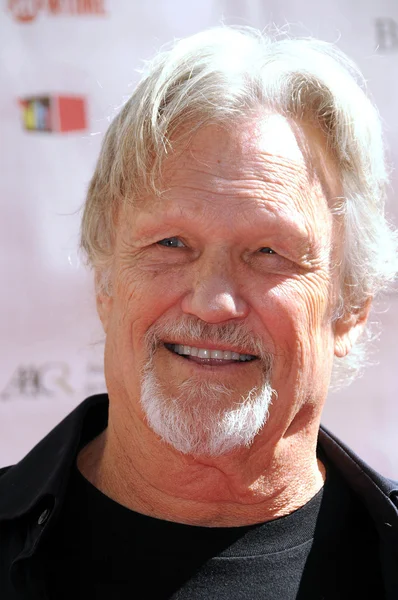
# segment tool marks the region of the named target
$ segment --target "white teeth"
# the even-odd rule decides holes
[[[253,359],[252,355],[246,354],[240,354],[236,352],[219,350],[211,350],[200,348],[198,348],[180,344],[174,344],[174,352],[181,355],[192,356],[200,358],[210,359],[227,360],[234,360],[242,362],[249,361]]]
[[[224,359],[224,351],[220,350],[212,350],[210,353],[210,357],[216,359]]]

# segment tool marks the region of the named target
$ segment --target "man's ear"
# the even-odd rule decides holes
[[[335,356],[341,358],[345,357],[350,351],[362,333],[366,325],[370,311],[372,299],[370,297],[362,307],[346,313],[335,322],[334,331],[335,335],[334,352]]]
[[[97,311],[103,327],[105,333],[107,333],[108,325],[113,303],[113,298],[108,290],[104,288],[102,275],[97,272],[95,276],[96,301]]]

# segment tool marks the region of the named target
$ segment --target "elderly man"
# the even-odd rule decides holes
[[[270,40],[256,32],[219,28],[182,40],[155,58],[130,100],[110,126],[89,190],[82,223],[82,246],[95,272],[98,311],[106,335],[105,368],[108,395],[88,398],[17,465],[3,471],[0,481],[1,554],[0,581],[4,600],[22,598],[282,600],[394,599],[398,598],[398,485],[375,473],[320,425],[321,411],[328,392],[333,367],[359,368],[361,355],[355,344],[365,329],[372,298],[395,277],[397,266],[396,236],[384,219],[385,170],[378,114],[356,81],[355,67],[338,50],[316,40]]]

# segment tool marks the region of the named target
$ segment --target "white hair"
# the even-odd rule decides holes
[[[365,93],[364,79],[353,62],[332,44],[312,39],[281,39],[255,30],[217,27],[178,41],[147,63],[144,75],[133,94],[108,129],[94,175],[90,184],[82,222],[81,245],[91,265],[102,273],[99,283],[105,287],[112,257],[116,217],[121,205],[126,202],[133,202],[147,189],[160,194],[161,168],[164,157],[172,151],[172,144],[184,138],[188,139],[197,128],[209,122],[228,125],[255,113],[261,107],[289,117],[310,121],[323,130],[330,151],[338,164],[344,191],[338,209],[344,220],[344,249],[341,267],[341,296],[335,315],[357,310],[393,282],[398,270],[397,235],[386,219],[384,209],[388,176],[385,161],[380,119],[377,111]],[[335,363],[354,375],[364,363],[363,347],[359,347],[343,359],[336,359]]]
[[[259,432],[267,421],[269,409],[274,392],[268,380],[259,388],[255,387],[245,396],[233,402],[232,397],[234,393],[232,389],[226,387],[223,383],[191,378],[180,384],[178,394],[174,397],[162,390],[153,368],[146,368],[142,383],[140,400],[149,426],[164,441],[184,454],[209,456],[216,457],[243,447],[250,447]]]

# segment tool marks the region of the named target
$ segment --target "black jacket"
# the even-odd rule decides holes
[[[0,600],[45,600],[45,566],[37,560],[37,550],[41,539],[48,533],[56,519],[62,505],[70,471],[80,448],[107,427],[108,407],[108,398],[105,394],[91,397],[81,404],[38,444],[23,460],[13,467],[0,469]],[[351,451],[321,426],[318,442],[330,461],[341,473],[349,485],[360,498],[374,522],[379,538],[379,552],[385,588],[377,599],[398,600],[398,483],[382,477],[363,462]]]

